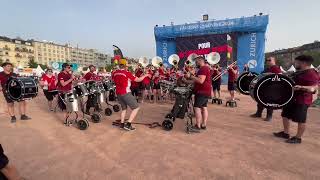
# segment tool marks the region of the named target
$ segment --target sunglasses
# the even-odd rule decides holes
[[[270,59],[265,60],[268,62],[269,62],[272,60]]]
[[[47,72],[51,72],[52,74],[52,70],[48,70]]]
[[[69,69],[72,67],[69,66],[65,68]]]

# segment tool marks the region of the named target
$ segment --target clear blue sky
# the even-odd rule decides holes
[[[201,19],[203,14],[209,14],[209,18],[220,19],[231,18],[245,16],[251,16],[260,12],[270,15],[270,22],[267,33],[267,39],[266,50],[269,51],[281,48],[296,46],[316,40],[320,40],[320,0],[270,0],[266,1],[256,0],[231,0],[227,1],[217,0],[125,0],[29,0],[0,0],[1,7],[0,14],[1,19],[0,28],[0,35],[8,36],[13,38],[19,36],[25,39],[30,38],[53,41],[60,43],[69,42],[74,46],[78,45],[85,48],[94,48],[107,53],[112,53],[112,44],[118,45],[122,50],[125,56],[137,57],[144,56],[154,57],[155,53],[155,42],[153,32],[153,27],[157,24],[161,25],[164,24],[169,25],[172,20],[175,24],[190,23]]]

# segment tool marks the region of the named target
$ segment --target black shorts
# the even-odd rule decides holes
[[[139,88],[132,88],[131,91],[132,95],[135,96],[139,96]]]
[[[144,90],[151,90],[151,88],[150,84],[142,84],[143,91]]]
[[[215,90],[220,91],[221,81],[212,81],[212,85],[214,92]]]
[[[302,123],[306,123],[307,116],[307,112],[309,107],[308,105],[302,104],[291,103],[284,107],[283,107],[282,111],[281,116],[292,120],[293,122]]]
[[[3,95],[7,103],[14,103],[14,100],[10,99],[9,95],[7,95],[3,90]],[[17,101],[19,102],[23,102],[25,100],[19,100],[21,101]]]
[[[43,90],[43,92],[45,96],[48,101],[52,101],[54,98],[54,97],[53,93],[52,93],[47,90]]]
[[[154,84],[152,89],[158,90],[159,88],[160,90],[160,84],[158,83],[159,84]]]
[[[235,82],[228,82],[228,91],[234,91],[235,89]]]
[[[207,105],[209,97],[204,95],[198,94],[195,95],[194,107],[200,108],[205,107],[207,107]]]
[[[9,160],[5,154],[4,155],[4,151],[0,143],[0,170],[1,170],[6,167],[9,162]]]

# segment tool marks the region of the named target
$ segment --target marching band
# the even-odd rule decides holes
[[[73,73],[71,65],[65,62],[62,66],[62,70],[56,77],[53,73],[52,69],[48,68],[41,78],[39,83],[48,102],[48,107],[50,111],[54,111],[53,101],[56,96],[59,109],[66,110],[66,125],[73,124],[67,120],[70,113],[78,111],[78,103],[77,98],[81,97],[79,101],[81,106],[85,104],[85,107],[80,107],[84,114],[91,115],[90,109],[94,108],[94,114],[92,114],[92,119],[97,119],[101,110],[101,103],[105,102],[105,91],[108,95],[115,94],[121,107],[121,121],[120,128],[128,130],[134,130],[132,123],[139,110],[138,102],[140,96],[142,104],[147,98],[150,102],[157,102],[165,100],[165,96],[172,93],[168,89],[178,86],[186,88],[182,91],[180,87],[176,92],[180,91],[183,93],[189,89],[193,92],[194,96],[191,101],[195,112],[196,124],[193,126],[194,130],[206,129],[206,123],[208,118],[207,103],[209,98],[216,99],[220,98],[221,77],[226,73],[228,74],[228,84],[227,88],[230,94],[230,101],[235,101],[235,90],[242,86],[248,91],[243,94],[250,94],[257,102],[257,112],[250,117],[260,117],[264,108],[267,108],[267,121],[271,121],[273,109],[277,109],[276,104],[264,103],[261,99],[255,99],[258,92],[252,87],[261,86],[259,79],[261,79],[269,73],[275,74],[274,78],[280,78],[276,75],[282,73],[274,58],[271,57],[266,60],[268,67],[263,73],[268,73],[263,76],[254,75],[249,81],[242,85],[238,77],[239,72],[236,61],[232,63],[224,70],[219,66],[220,56],[218,53],[210,53],[206,59],[195,54],[191,54],[185,62],[183,68],[179,68],[179,56],[175,55],[171,55],[168,60],[172,68],[165,68],[161,58],[157,57],[153,58],[150,65],[148,59],[144,57],[139,59],[139,63],[132,73],[128,71],[127,61],[123,59],[120,60],[118,66],[111,72],[111,79],[101,78],[96,72],[96,68],[93,64],[89,66],[89,72],[82,77]],[[310,89],[317,85],[318,73],[308,72],[308,76],[313,78],[293,78],[297,86],[294,86],[294,91],[298,92],[292,98],[299,102],[299,105],[292,105],[295,101],[290,102],[290,107],[302,113],[293,115],[288,110],[288,106],[284,106],[282,115],[284,119],[284,131],[274,135],[278,137],[288,137],[288,119],[293,118],[295,122],[300,123],[297,136],[289,142],[297,143],[301,143],[301,137],[305,127],[306,113],[311,101]],[[30,119],[26,114],[26,103],[22,97],[30,97],[19,94],[15,96],[19,97],[14,99],[15,95],[10,94],[17,91],[9,91],[14,87],[8,85],[10,79],[15,77],[19,79],[16,74],[12,73],[12,64],[8,63],[3,63],[4,72],[0,73],[1,88],[8,105],[8,110],[12,123],[16,122],[13,107],[14,100],[18,101],[21,112],[21,120],[26,120]],[[310,68],[310,63],[313,59],[308,56],[300,56],[296,58],[296,67],[306,71]],[[128,121],[125,121],[126,110],[129,105],[132,111]],[[86,129],[89,123],[81,121],[78,125],[80,129]],[[36,96],[38,88],[34,87],[34,92],[31,98]],[[172,122],[167,121],[165,127],[172,127]],[[246,65],[244,73],[251,74],[251,73]],[[25,83],[22,78],[18,83]],[[187,109],[183,109],[182,112],[186,113]],[[83,102],[85,96],[87,102]],[[304,104],[303,108],[300,104]]]

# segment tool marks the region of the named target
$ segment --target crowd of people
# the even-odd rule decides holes
[[[162,98],[160,83],[161,79],[170,81],[174,80],[178,83],[193,85],[195,121],[194,128],[200,130],[206,130],[209,116],[207,106],[209,98],[220,98],[221,73],[228,73],[228,90],[230,94],[231,100],[235,100],[235,84],[239,70],[235,64],[231,64],[225,72],[217,65],[210,66],[202,56],[198,56],[194,58],[196,67],[184,67],[184,73],[178,72],[178,67],[164,68],[162,64],[154,70],[152,66],[143,67],[139,64],[134,72],[129,72],[127,66],[127,61],[122,58],[119,62],[118,68],[113,71],[111,78],[116,87],[116,93],[118,101],[121,106],[121,110],[120,117],[121,121],[120,128],[129,131],[136,129],[131,125],[139,111],[138,96],[141,96],[142,104],[146,99],[156,102]],[[283,131],[274,133],[274,136],[286,139],[286,143],[299,144],[302,142],[302,137],[306,127],[308,109],[312,102],[312,96],[317,91],[319,83],[319,72],[310,67],[314,59],[310,56],[302,55],[295,58],[295,66],[297,70],[293,77],[295,83],[293,100],[286,106],[282,109]],[[92,65],[88,67],[90,71],[82,77],[76,76],[72,73],[71,66],[67,63],[62,64],[62,70],[56,77],[53,72],[49,67],[41,78],[39,83],[48,102],[49,110],[53,110],[53,100],[58,91],[61,95],[72,91],[74,83],[90,81],[91,80],[98,81],[102,78],[96,74],[96,67]],[[13,67],[11,63],[6,62],[2,64],[4,71],[0,73],[0,88],[7,103],[8,112],[11,117],[11,122],[15,124],[16,118],[14,108],[14,101],[9,98],[6,89],[6,85],[10,77],[15,77],[18,75],[12,72]],[[15,169],[9,162],[0,144],[0,177],[7,177],[18,178],[19,176]],[[274,57],[270,57],[266,61],[267,66],[263,73],[273,73],[280,74],[281,70]],[[95,102],[95,97],[89,95],[85,112],[90,115],[90,108],[94,108],[95,112],[101,110]],[[26,101],[22,100],[18,102],[21,115],[20,120],[30,120],[31,118],[26,115]],[[298,123],[298,129],[295,136],[290,136],[290,120]],[[260,104],[257,104],[257,111],[250,116],[256,118],[261,118],[264,107]],[[272,121],[273,108],[267,108],[267,116],[265,121]],[[127,121],[125,119],[128,107],[132,110]],[[250,71],[246,65],[243,71]],[[61,105],[62,109],[66,108]]]

